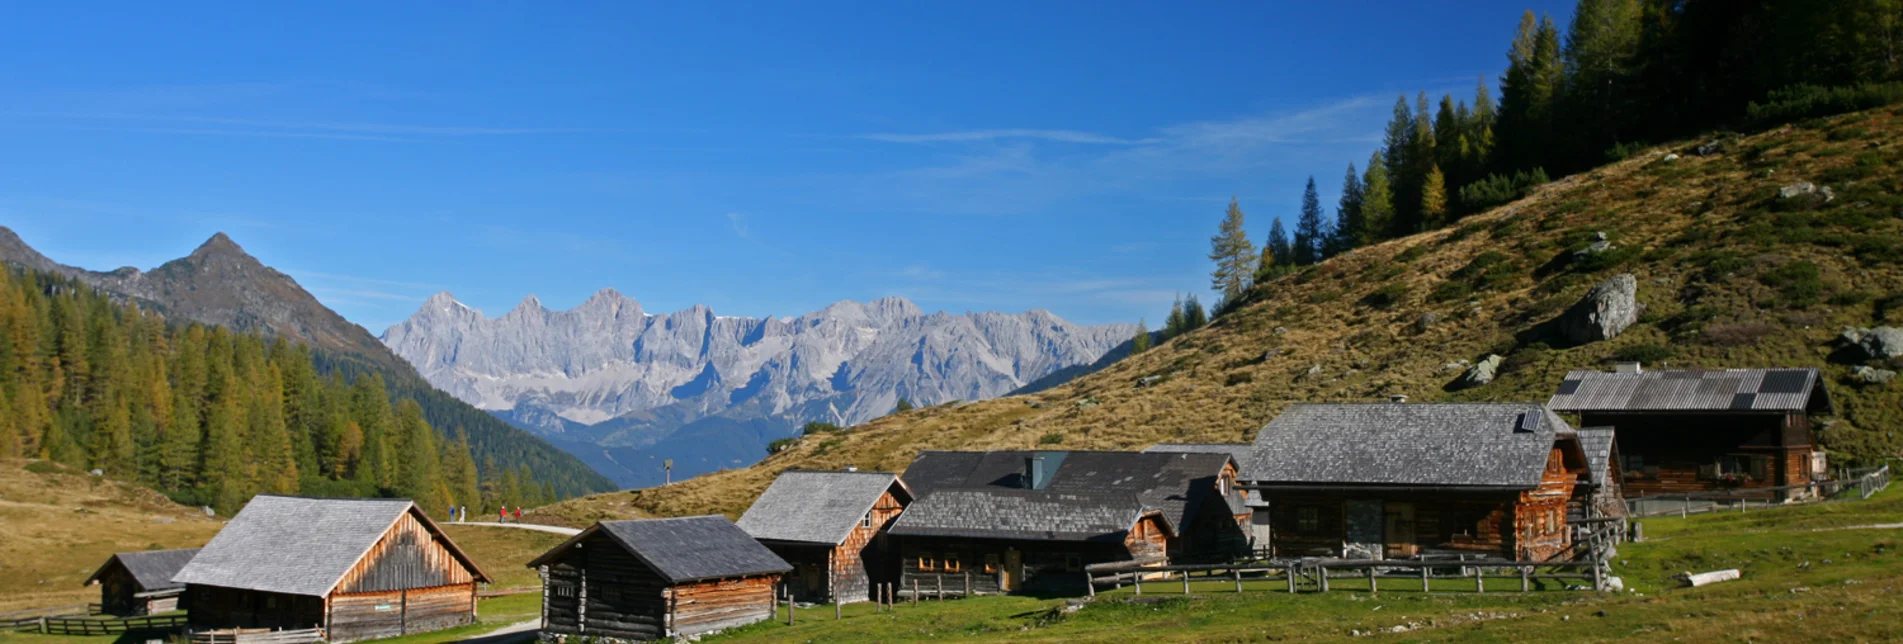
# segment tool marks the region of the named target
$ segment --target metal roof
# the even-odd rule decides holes
[[[1569,372],[1548,404],[1553,410],[1573,412],[1593,411],[1606,412],[1639,411],[1788,412],[1833,413],[1833,406],[1817,369],[1811,368],[1777,369],[1659,370],[1633,373],[1580,370]]]
[[[713,579],[784,573],[792,569],[790,565],[723,516],[703,516],[599,522],[528,563],[529,567],[538,567],[554,560],[583,540],[597,533],[605,534],[671,584],[678,584]]]
[[[117,562],[127,569],[143,592],[148,592],[183,587],[181,583],[174,582],[172,578],[199,552],[198,548],[163,550],[116,553],[91,576],[84,583],[89,585],[101,580],[101,576]]]
[[[816,543],[835,545],[842,544],[882,496],[890,489],[903,503],[910,500],[910,494],[896,474],[882,472],[808,471],[787,471],[780,474],[765,492],[749,507],[736,524],[756,539]]]
[[[1500,487],[1528,489],[1538,486],[1555,440],[1571,437],[1573,430],[1565,421],[1539,403],[1363,403],[1329,404],[1297,403],[1259,430],[1250,462],[1242,470],[1243,479],[1257,485],[1300,484],[1447,487]]]
[[[257,495],[172,579],[176,582],[308,596],[327,596],[341,579],[407,513],[414,511],[417,518],[477,580],[486,582],[490,579],[408,499],[336,499]]]

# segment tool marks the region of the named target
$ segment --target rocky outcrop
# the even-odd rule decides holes
[[[1558,320],[1558,330],[1564,339],[1575,344],[1582,344],[1610,339],[1622,332],[1637,320],[1641,308],[1637,301],[1637,278],[1630,274],[1618,274],[1602,282],[1589,291],[1583,299],[1568,310]]]
[[[1883,385],[1888,383],[1898,375],[1894,370],[1881,369],[1865,366],[1857,366],[1851,370],[1851,375],[1854,380],[1864,385]]]
[[[1462,389],[1472,388],[1486,385],[1495,379],[1499,367],[1504,359],[1502,355],[1490,354],[1478,362],[1469,367],[1456,382],[1456,387]]]
[[[1839,337],[1853,353],[1853,358],[1860,360],[1886,360],[1903,356],[1903,329],[1887,327],[1857,328],[1846,329]]]

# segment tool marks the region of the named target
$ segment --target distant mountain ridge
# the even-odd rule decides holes
[[[447,433],[459,428],[468,433],[478,463],[486,457],[506,467],[528,466],[540,481],[551,483],[564,496],[611,489],[612,483],[569,454],[429,386],[412,367],[366,331],[326,307],[289,276],[261,263],[221,231],[186,256],[145,272],[128,266],[104,273],[57,263],[29,246],[10,229],[0,225],[0,262],[68,277],[176,321],[188,321],[291,339],[314,347],[319,367],[351,376],[367,373],[382,374],[393,396],[414,399],[422,406],[431,425]]]
[[[765,442],[792,434],[797,426],[812,419],[850,425],[886,415],[903,399],[918,405],[999,397],[1054,373],[1092,365],[1134,336],[1134,325],[1077,326],[1041,309],[1022,313],[926,313],[902,297],[863,302],[843,301],[795,318],[720,317],[703,304],[667,314],[648,314],[636,300],[605,288],[571,310],[551,311],[532,295],[500,317],[490,318],[443,292],[431,297],[410,319],[389,328],[381,339],[440,389],[552,439],[627,486],[660,482],[659,459],[676,459],[676,477],[748,464],[765,455]]]

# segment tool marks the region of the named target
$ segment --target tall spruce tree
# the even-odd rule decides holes
[[[1347,168],[1337,206],[1336,221],[1330,240],[1330,257],[1352,249],[1359,245],[1358,235],[1362,228],[1362,209],[1363,189],[1359,175],[1354,164],[1350,163]]]
[[[1195,330],[1207,325],[1209,317],[1204,307],[1200,303],[1196,295],[1192,293],[1185,298],[1184,305],[1184,324],[1188,330]]]
[[[1385,131],[1383,153],[1385,175],[1389,182],[1389,190],[1394,194],[1392,215],[1387,221],[1389,228],[1380,232],[1383,238],[1409,233],[1406,224],[1412,220],[1413,208],[1418,202],[1410,197],[1411,193],[1408,187],[1408,180],[1413,174],[1414,160],[1411,155],[1415,147],[1415,119],[1406,96],[1402,94],[1398,97]]]
[[[1224,302],[1239,302],[1246,292],[1255,273],[1256,249],[1247,237],[1244,227],[1244,214],[1233,196],[1220,224],[1218,233],[1212,237],[1209,257],[1216,265],[1211,274],[1211,288],[1221,293]]]
[[[1538,18],[1528,10],[1523,16],[1509,51],[1509,65],[1501,83],[1501,102],[1496,130],[1497,134],[1496,172],[1503,174],[1540,167],[1552,153],[1551,140],[1554,99],[1563,75],[1563,62],[1560,58],[1557,31],[1549,18]]]
[[[1638,84],[1637,56],[1640,46],[1642,12],[1639,0],[1580,0],[1576,6],[1561,57],[1564,75],[1557,113],[1566,125],[1564,146],[1570,153],[1570,158],[1552,168],[1562,172],[1594,165],[1602,161],[1604,150],[1635,130],[1631,123],[1638,117],[1633,103],[1638,97],[1633,93]]]
[[[1311,175],[1306,183],[1301,202],[1300,214],[1292,243],[1292,249],[1295,264],[1305,266],[1317,263],[1323,258],[1323,245],[1327,238],[1327,233],[1317,190],[1314,179]]]
[[[1189,330],[1183,305],[1183,299],[1179,293],[1167,315],[1163,335],[1163,339],[1167,341]]]
[[[1274,259],[1274,265],[1279,268],[1293,266],[1295,262],[1295,256],[1292,243],[1283,225],[1280,217],[1275,217],[1272,224],[1266,246]]]

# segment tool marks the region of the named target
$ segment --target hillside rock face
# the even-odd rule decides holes
[[[386,330],[382,340],[418,368],[431,383],[468,402],[551,438],[609,447],[639,447],[664,441],[682,427],[710,418],[769,424],[762,441],[788,434],[809,419],[852,425],[890,413],[901,398],[918,405],[998,397],[1064,368],[1090,364],[1133,336],[1134,325],[1079,326],[1040,309],[1024,313],[925,314],[907,299],[843,302],[794,318],[723,317],[703,305],[665,314],[648,314],[637,301],[606,288],[572,310],[551,311],[531,295],[508,313],[492,319],[443,292],[431,297],[411,318]],[[753,460],[765,454],[763,442],[750,450]]]
[[[1637,321],[1640,310],[1637,300],[1637,278],[1631,274],[1622,274],[1614,276],[1595,286],[1583,299],[1559,318],[1559,331],[1570,343],[1581,344],[1606,340],[1616,336]]]
[[[1903,356],[1903,330],[1895,327],[1849,328],[1839,337],[1860,352],[1864,360],[1885,360]]]

